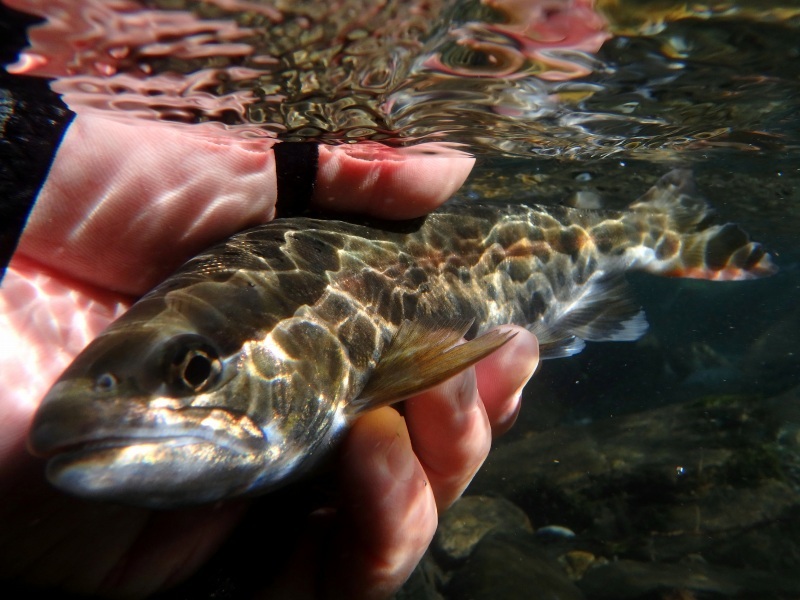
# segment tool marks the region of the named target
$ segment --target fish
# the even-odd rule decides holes
[[[542,358],[560,358],[580,352],[586,342],[633,341],[647,330],[647,319],[627,288],[625,272],[639,270],[663,276],[742,281],[775,273],[773,257],[735,224],[713,225],[711,208],[697,192],[689,170],[675,170],[663,176],[646,194],[622,211],[485,202],[449,202],[423,218],[397,222],[299,217],[279,219],[237,234],[193,258],[137,302],[80,353],[50,389],[34,416],[27,443],[33,454],[47,459],[46,476],[57,488],[82,497],[163,509],[268,492],[310,474],[329,456],[355,419],[368,410],[398,402],[452,377],[508,342],[514,331],[495,326],[516,323],[537,335]]]

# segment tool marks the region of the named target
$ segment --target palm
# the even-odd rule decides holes
[[[99,333],[133,297],[145,291],[196,251],[238,230],[271,219],[276,195],[271,153],[227,142],[189,137],[153,126],[132,127],[78,118],[66,138],[20,244],[0,294],[2,365],[0,405],[0,575],[22,582],[85,593],[142,597],[192,575],[229,535],[247,509],[247,500],[166,512],[94,503],[65,496],[44,483],[44,462],[27,455],[24,438],[32,413],[49,385],[84,344]],[[408,575],[432,536],[436,521],[436,506],[445,507],[459,495],[487,453],[492,429],[503,430],[513,422],[519,388],[535,367],[537,354],[533,336],[520,335],[499,352],[459,376],[407,403],[405,419],[388,407],[359,419],[341,451],[337,474],[342,493],[339,512],[306,524],[307,515],[300,515],[295,531],[307,529],[277,586],[314,595],[309,583],[352,588],[353,597],[387,596]],[[435,169],[395,160],[364,160],[326,150],[318,176],[317,202],[384,216],[408,217],[430,211],[460,185],[473,163],[469,159],[436,159]],[[323,543],[336,545],[336,557],[308,561],[309,549]],[[425,182],[409,186],[408,171],[428,173]],[[405,199],[404,203],[372,201],[384,197]],[[371,180],[371,187],[358,189],[352,182]],[[371,168],[378,177],[364,177]]]

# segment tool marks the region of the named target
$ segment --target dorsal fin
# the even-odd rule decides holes
[[[452,320],[443,322],[429,318],[424,318],[412,321],[404,321],[381,358],[365,387],[356,399],[346,409],[348,414],[352,415],[402,400],[433,387],[472,365],[499,348],[515,336],[514,332],[491,331],[463,344],[456,345],[472,324],[472,320]]]
[[[671,229],[677,233],[682,233],[698,230],[708,225],[713,215],[713,211],[702,197],[698,193],[692,173],[689,169],[674,169],[663,176],[643,195],[628,207],[635,212],[649,212],[666,214],[670,220]]]

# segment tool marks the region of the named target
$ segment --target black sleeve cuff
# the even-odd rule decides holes
[[[58,95],[51,91],[47,80],[41,78],[11,75],[5,71],[5,65],[15,61],[19,52],[26,44],[26,29],[36,19],[0,5],[0,62],[3,66],[0,70],[0,281],[4,274],[37,196],[45,179],[63,134],[73,115],[65,106]]]
[[[312,199],[318,165],[318,144],[310,142],[282,142],[274,145],[277,181],[277,187],[276,218],[282,218],[307,214]]]

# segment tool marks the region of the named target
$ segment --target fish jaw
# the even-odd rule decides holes
[[[273,427],[259,428],[248,416],[213,407],[186,407],[177,399],[128,396],[104,397],[90,394],[88,380],[65,380],[56,384],[46,397],[34,420],[29,437],[29,447],[34,454],[48,459],[46,478],[58,488],[78,496],[152,508],[167,508],[203,503],[277,487],[285,482],[299,459],[278,429]]]
[[[238,454],[207,441],[190,438],[167,438],[162,440],[132,442],[128,440],[99,441],[97,446],[88,446],[54,455],[47,463],[46,476],[52,484],[63,491],[86,498],[157,509],[165,509],[210,502],[242,494],[242,480],[253,480],[256,467],[251,456]]]

